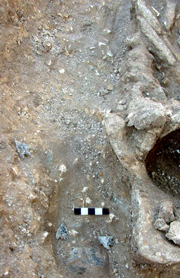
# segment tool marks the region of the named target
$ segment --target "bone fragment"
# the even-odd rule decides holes
[[[150,47],[152,46],[155,50],[155,54],[161,59],[159,60],[166,61],[168,64],[173,65],[174,65],[176,61],[175,57],[173,55],[170,50],[166,45],[164,42],[158,35],[151,27],[150,25],[143,17],[139,16],[138,15],[138,20],[139,20],[142,32],[147,39]]]
[[[163,33],[162,32],[161,26],[158,20],[154,14],[152,12],[146,5],[146,3],[142,0],[138,0],[134,2],[136,2],[137,15],[139,15],[143,17],[144,17],[154,30],[159,34]]]

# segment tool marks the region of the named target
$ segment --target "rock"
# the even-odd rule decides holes
[[[128,113],[129,113],[126,119],[128,123],[127,125],[130,126],[135,126],[138,130],[158,127],[162,127],[165,123],[166,121],[166,117],[165,110],[162,104],[160,103],[155,103],[154,101],[143,99],[133,99],[129,104],[128,109]]]
[[[115,215],[112,213],[110,213],[108,218],[109,219],[105,221],[108,223],[110,223],[114,220],[112,219],[117,219]]]
[[[158,217],[159,218],[165,219],[163,220],[168,224],[173,221],[175,220],[174,212],[173,203],[170,201],[166,201],[164,202],[160,205]]]
[[[167,5],[166,10],[164,17],[165,17],[164,25],[167,31],[169,31],[172,27],[174,23],[175,17],[176,3],[171,1],[167,1]]]
[[[107,251],[96,248],[90,247],[75,247],[71,249],[69,257],[67,263],[68,266],[70,271],[72,272],[70,277],[77,277],[77,275],[81,275],[81,277],[99,277],[97,278],[109,277],[109,266],[108,257],[106,252]]]
[[[58,238],[65,240],[69,239],[69,234],[67,228],[64,223],[61,223],[56,233],[56,239],[60,239]]]
[[[132,3],[133,1],[136,5],[137,14],[141,16],[147,20],[147,21],[155,31],[159,34],[161,34],[162,33],[161,26],[158,20],[154,14],[152,12],[146,5],[145,1],[141,0],[133,0]]]
[[[180,222],[178,221],[173,221],[172,223],[171,221],[170,227],[168,233],[166,233],[166,237],[170,240],[172,240],[175,244],[180,245]]]
[[[117,115],[112,113],[113,114],[109,114],[105,121],[106,130],[109,136],[113,137],[114,138],[123,138],[123,136],[126,132],[125,127],[125,122],[122,118]]]
[[[167,232],[169,228],[169,226],[168,226],[163,218],[157,218],[155,222],[154,223],[154,228],[161,231]]]
[[[126,136],[127,132],[125,122],[122,118],[117,115],[112,113],[113,114],[108,114],[108,115],[105,120],[105,123],[106,131],[109,137],[112,147],[118,158],[124,167],[132,172],[134,172],[138,173],[139,165],[139,163],[136,158],[133,150],[127,143],[127,138]]]
[[[132,249],[134,253],[134,258],[137,263],[150,263],[167,264],[180,263],[180,247],[173,245],[164,238],[161,233],[156,230],[153,225],[154,219],[154,206],[158,204],[159,200],[159,190],[153,186],[151,181],[149,178],[142,175],[140,178],[135,179],[132,185],[132,239],[131,243]]]
[[[157,132],[157,128],[156,130],[148,130],[145,135],[142,141],[142,143],[140,147],[140,151],[144,154],[146,154],[153,148],[156,141],[158,130]],[[141,137],[142,139],[142,134]]]
[[[128,105],[124,104],[119,103],[117,107],[117,112],[121,112],[123,111],[128,107],[126,106]]]
[[[141,16],[139,16],[137,17],[141,27],[141,30],[144,36],[146,37],[148,45],[152,48],[153,45],[153,52],[158,56],[160,60],[164,61],[171,65],[174,65],[176,61],[176,60],[171,51],[167,46],[164,41],[160,38],[156,32],[151,26],[147,20]]]
[[[98,239],[103,246],[108,250],[110,250],[110,246],[113,246],[114,244],[114,240],[113,236],[98,236]]]
[[[101,96],[105,96],[109,94],[110,92],[110,90],[108,90],[102,89],[99,94]]]
[[[47,53],[48,52],[51,50],[52,46],[51,42],[49,41],[45,41],[44,43],[43,41],[43,46]]]
[[[109,91],[113,91],[114,89],[114,88],[113,84],[109,83],[111,84],[108,84],[107,90]]]
[[[23,159],[24,159],[25,156],[29,156],[31,155],[29,151],[30,150],[34,150],[34,148],[24,143],[18,142],[20,141],[15,141],[16,148],[17,152],[22,160]]]
[[[161,100],[166,100],[167,98],[164,91],[162,87],[159,86],[159,87],[154,90],[153,93],[154,97],[158,100],[163,101]]]

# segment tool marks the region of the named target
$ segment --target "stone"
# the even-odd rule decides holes
[[[147,21],[144,17],[140,16],[137,16],[139,22],[141,27],[141,30],[144,36],[146,37],[149,47],[153,46],[153,51],[159,58],[161,60],[168,63],[170,65],[174,65],[176,61],[176,60],[171,51],[167,46],[164,41],[160,38],[156,32]]]
[[[129,103],[128,110],[128,115],[126,119],[126,121],[129,123],[126,125],[131,126],[135,126],[135,128],[139,130],[153,128],[161,127],[165,124],[166,120],[166,116],[165,109],[161,103],[156,103],[153,101],[145,99],[134,99]]]
[[[134,254],[134,258],[137,263],[146,263],[171,264],[180,262],[180,251],[179,247],[172,244],[158,231],[153,227],[154,221],[154,207],[158,205],[160,193],[158,189],[154,187],[151,180],[145,174],[140,177],[135,179],[132,185],[132,238],[131,242],[132,250]]]
[[[109,83],[107,88],[109,92],[110,91],[113,91],[114,89],[114,88],[113,84]]]
[[[100,93],[98,94],[101,96],[105,96],[109,94],[110,92],[110,90],[101,89]]]
[[[159,34],[163,33],[162,32],[161,26],[158,20],[154,14],[152,12],[146,5],[145,1],[141,0],[135,0],[131,1],[134,2],[136,6],[137,14],[141,16],[147,20],[147,21],[155,31]]]
[[[174,2],[167,0],[167,7],[166,7],[164,24],[166,30],[169,31],[172,27],[174,23],[175,18],[175,14],[176,6],[177,4]]]
[[[180,221],[174,221],[170,223],[170,227],[168,232],[166,233],[166,237],[170,240],[174,242],[175,244],[180,245]]]
[[[123,138],[123,134],[124,136],[126,132],[125,127],[125,122],[122,118],[117,115],[113,113],[109,114],[105,121],[106,130],[109,136],[113,137],[114,138]]]
[[[103,246],[108,250],[110,250],[110,247],[114,245],[114,240],[113,236],[98,236],[98,239]]]
[[[118,158],[124,167],[129,170],[130,168],[132,172],[134,172],[138,173],[139,165],[139,163],[136,158],[133,150],[127,143],[127,137],[126,135],[127,133],[125,121],[120,117],[117,115],[113,113],[107,115],[104,122],[105,123],[106,131],[109,137],[112,147]]]
[[[47,53],[48,52],[51,50],[52,46],[51,42],[49,41],[45,41],[44,43],[43,41],[43,46]]]
[[[29,156],[32,154],[30,154],[29,150],[34,150],[34,149],[33,147],[28,145],[24,143],[18,142],[20,141],[15,141],[16,149],[16,150],[19,155],[21,159],[24,159],[25,156]]]
[[[114,220],[112,219],[117,219],[115,215],[112,213],[110,213],[108,218],[109,219],[105,221],[108,223],[110,223]]]
[[[76,277],[77,275],[81,275],[81,277],[97,277],[101,278],[105,277],[109,277],[109,261],[108,256],[105,250],[102,250],[96,247],[97,248],[91,247],[75,247],[70,250],[70,252],[69,257],[67,261],[67,264],[69,268],[70,272],[68,272],[71,278],[72,277]]]
[[[159,218],[165,219],[163,220],[168,224],[173,221],[175,220],[174,212],[173,203],[170,201],[166,201],[164,202],[160,205],[158,217]]]
[[[69,234],[67,228],[64,223],[61,223],[56,233],[56,239],[61,239],[65,240],[69,239]]]
[[[154,223],[154,228],[161,231],[167,232],[169,228],[169,226],[168,226],[163,218],[157,218],[155,222]]]

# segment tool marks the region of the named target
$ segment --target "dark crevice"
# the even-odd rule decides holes
[[[157,185],[161,190],[174,196],[180,196],[180,129],[175,131],[174,131],[169,134],[161,139],[159,139],[154,147],[149,153],[146,159],[146,167],[149,175],[153,181],[155,185]]]

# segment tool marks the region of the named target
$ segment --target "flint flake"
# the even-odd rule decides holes
[[[28,145],[24,143],[18,142],[20,141],[15,141],[16,150],[21,159],[24,159],[25,156],[29,156],[31,155],[29,151],[30,150],[34,150],[34,149],[33,147]]]
[[[110,246],[113,246],[114,244],[114,240],[113,236],[98,236],[98,239],[103,246],[108,250],[110,250]]]
[[[67,228],[64,223],[61,223],[56,233],[56,239],[60,239],[58,238],[65,240],[69,239],[69,234]]]

